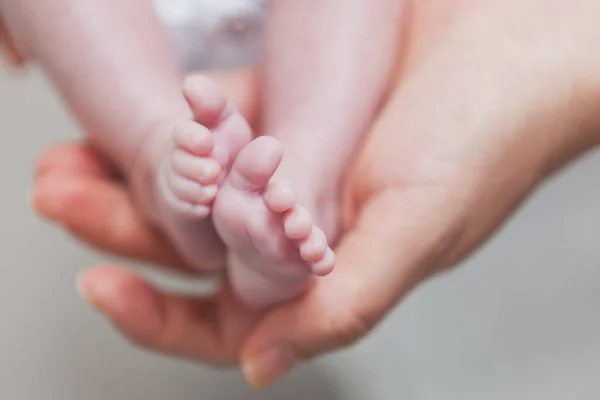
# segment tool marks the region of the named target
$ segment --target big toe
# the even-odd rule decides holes
[[[216,125],[231,111],[226,94],[219,84],[201,75],[196,75],[188,77],[184,83],[183,93],[190,107],[194,114],[195,121],[210,128]]]
[[[264,136],[256,139],[251,142],[239,153],[229,177],[229,183],[239,190],[250,191],[264,190],[268,185],[270,180],[278,168],[283,156],[283,148],[279,141],[271,137]]]

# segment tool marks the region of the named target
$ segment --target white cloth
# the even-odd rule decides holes
[[[174,50],[182,68],[185,72],[204,69],[223,69],[250,65],[256,62],[261,50],[263,26],[267,10],[266,0],[153,0],[160,20],[165,26]]]

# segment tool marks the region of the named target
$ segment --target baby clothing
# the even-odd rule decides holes
[[[153,0],[159,18],[165,27],[171,44],[181,67],[184,72],[192,72],[201,70],[234,68],[255,64],[260,54],[262,39],[262,32],[267,10],[266,0]],[[20,68],[24,66],[26,60],[22,58],[0,16],[0,56],[3,56],[9,67]]]
[[[247,66],[256,62],[261,50],[263,27],[267,9],[266,0],[153,0],[160,20],[164,24],[172,46],[182,68],[186,72],[210,69],[223,69]]]

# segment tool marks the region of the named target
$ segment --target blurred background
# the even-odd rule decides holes
[[[600,213],[600,155],[593,153],[544,186],[491,243],[457,270],[418,289],[368,338],[356,347],[303,366],[266,393],[256,393],[247,388],[238,372],[219,370],[142,351],[123,341],[100,316],[77,297],[73,280],[80,269],[107,258],[94,253],[59,230],[36,217],[28,205],[28,190],[32,183],[34,159],[41,150],[57,141],[77,137],[77,130],[46,81],[37,72],[15,75],[0,73],[0,126],[4,143],[1,147],[0,272],[0,399],[31,400],[118,400],[133,399],[156,400],[270,399],[355,400],[583,399],[600,399]]]

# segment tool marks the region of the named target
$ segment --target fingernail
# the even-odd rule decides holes
[[[297,359],[293,352],[288,346],[281,345],[270,348],[253,356],[249,357],[246,361],[242,362],[242,372],[247,382],[255,389],[263,389],[269,386],[279,378],[293,368],[297,361]]]
[[[78,272],[76,278],[76,290],[80,298],[95,309],[100,309],[99,305],[95,303],[90,295],[87,290],[85,283],[84,283],[87,271],[83,270]]]
[[[30,208],[37,216],[54,222],[60,214],[62,205],[60,193],[56,190],[50,192],[47,190],[42,189],[49,185],[40,186],[37,182],[34,187],[30,188],[27,194],[27,200]]]

